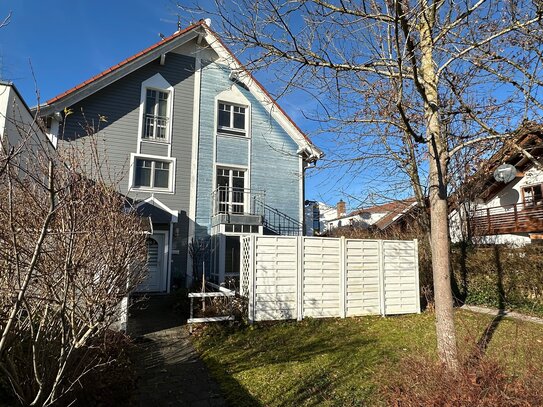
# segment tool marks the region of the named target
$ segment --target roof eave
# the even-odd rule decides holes
[[[61,111],[65,108],[73,105],[104,88],[110,84],[120,79],[164,54],[169,52],[183,44],[203,34],[204,33],[196,30],[204,25],[200,22],[191,26],[179,33],[177,33],[166,39],[161,43],[157,43],[122,62],[108,69],[67,91],[49,100],[43,104],[32,108],[33,111],[40,110],[40,115],[44,116],[49,115],[55,112]]]
[[[310,162],[314,162],[323,157],[324,157],[324,152],[314,145],[307,135],[303,132],[260,83],[245,67],[229,49],[221,39],[210,27],[203,23],[202,25],[205,30],[207,35],[206,41],[210,46],[228,65],[230,69],[240,72],[236,79],[245,85],[253,94],[261,96],[267,103],[263,103],[264,106],[290,136],[298,145],[301,149],[305,149],[309,151]]]

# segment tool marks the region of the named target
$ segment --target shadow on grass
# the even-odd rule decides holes
[[[370,370],[391,354],[380,346],[375,339],[356,335],[351,332],[342,334],[343,325],[336,326],[330,321],[305,320],[301,323],[285,322],[273,324],[259,324],[236,331],[216,328],[204,338],[200,338],[200,345],[205,350],[204,359],[214,376],[218,380],[227,399],[233,405],[240,406],[265,405],[284,406],[333,404],[342,405],[358,405],[371,393],[372,387],[369,380],[367,386],[360,386],[352,390],[338,389],[350,380],[353,372],[360,376],[369,375]],[[343,369],[346,364],[351,365],[349,369]]]
[[[489,345],[498,327],[505,316],[505,291],[503,281],[503,269],[500,254],[499,246],[494,246],[494,258],[496,266],[497,276],[496,282],[498,295],[498,302],[499,308],[498,313],[487,326],[477,343],[477,358],[479,359],[486,354]]]

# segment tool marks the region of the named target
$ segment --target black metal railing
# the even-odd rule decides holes
[[[266,203],[266,196],[264,191],[241,188],[223,186],[219,186],[212,192],[213,216],[222,214],[257,215],[262,216],[264,228],[270,233],[280,235],[284,235],[295,236],[303,234],[303,223],[267,204]]]
[[[303,235],[303,223],[276,209],[260,201],[255,200],[255,205],[259,214],[262,214],[263,218],[263,227],[273,234],[281,235],[294,236]]]

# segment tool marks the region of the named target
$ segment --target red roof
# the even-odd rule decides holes
[[[74,87],[54,97],[46,102],[46,104],[51,104],[80,89],[86,86],[100,78],[105,76],[117,70],[123,66],[144,55],[162,45],[178,37],[199,26],[205,25],[204,21],[200,21],[182,30],[176,32],[170,36],[165,38],[142,51],[132,56],[109,68]]]
[[[403,200],[395,201],[375,206],[356,210],[338,219],[348,218],[360,215],[364,213],[384,213],[385,215],[373,224],[382,230],[395,220],[395,218],[408,212],[411,208],[415,206],[416,200],[414,197]]]
[[[271,101],[276,106],[292,125],[296,128],[309,144],[313,146],[313,144],[307,136],[297,125],[258,81],[245,67],[239,60],[230,50],[214,31],[210,29],[204,21],[203,19],[182,30],[178,31],[138,53],[109,68],[74,87],[48,100],[46,104],[50,105],[101,78],[106,76],[127,64],[146,54],[160,46],[167,43],[184,34],[200,26],[204,27],[215,36],[219,42],[228,52],[245,72]]]

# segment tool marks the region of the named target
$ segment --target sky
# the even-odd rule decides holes
[[[13,81],[27,103],[34,107],[38,100],[42,103],[89,78],[160,40],[159,33],[169,35],[176,31],[178,10],[172,0],[104,0],[82,1],[52,0],[42,1],[20,0],[5,0],[0,3],[0,19],[12,12],[11,23],[0,30],[0,72],[2,79]],[[362,193],[349,178],[341,175],[337,169],[319,169],[309,169],[306,174],[306,199],[318,200],[333,205],[341,198],[351,207],[359,206],[357,200],[352,198]],[[306,118],[306,111],[312,108],[312,101],[302,101],[294,95],[280,99],[280,104],[301,128],[310,135],[314,130],[314,124]],[[315,143],[326,152],[335,147],[325,139],[314,138]],[[181,21],[183,28],[192,22],[185,14]],[[266,86],[265,74],[257,74],[257,78]]]

